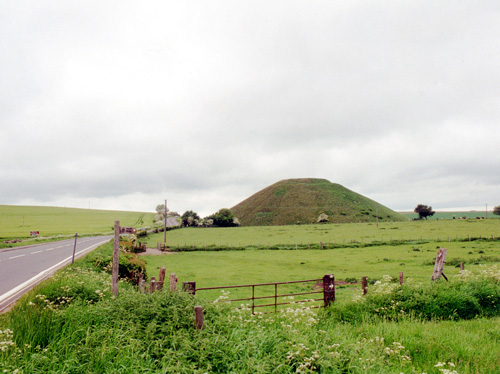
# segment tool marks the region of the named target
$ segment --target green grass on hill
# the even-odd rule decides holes
[[[289,179],[278,182],[262,190],[230,209],[244,226],[305,224],[316,222],[320,214],[325,213],[329,218],[329,222],[341,223],[352,222],[375,222],[378,216],[378,221],[403,221],[405,217],[382,205],[368,198],[337,184],[332,183],[324,179],[303,178],[305,179]]]
[[[31,206],[20,206],[0,205],[0,239],[17,238],[30,238],[30,231],[39,231],[41,237],[50,236],[63,235],[86,234],[108,233],[113,231],[114,224],[115,220],[120,220],[121,226],[134,226],[139,227],[150,226],[154,217],[154,213],[97,210],[70,208]]]

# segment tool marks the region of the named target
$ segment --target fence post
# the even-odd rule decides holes
[[[446,258],[447,253],[447,249],[445,248],[439,248],[436,258],[436,260],[434,270],[431,278],[433,281],[438,280],[441,276],[441,275],[447,280],[448,280],[446,276],[444,275],[443,270]]]
[[[196,329],[203,329],[203,311],[202,306],[195,306],[195,321]]]
[[[367,278],[368,277],[364,276],[363,275],[361,283],[362,287],[362,294],[365,295],[366,295],[367,291],[367,284],[368,286]]]
[[[183,292],[186,292],[190,294],[195,295],[196,293],[196,282],[183,282]]]
[[[119,266],[119,251],[120,229],[120,221],[116,220],[114,227],[114,247],[113,251],[112,270],[112,293],[116,298],[118,295],[118,288]]]
[[[150,288],[149,292],[152,293],[156,290],[156,280],[154,276],[152,276],[150,282]]]
[[[403,285],[404,280],[403,273],[404,272],[400,272],[399,275],[400,285]]]
[[[462,273],[465,269],[464,266],[464,262],[461,262],[460,265],[460,269]]]
[[[141,273],[139,276],[138,288],[140,293],[142,293],[144,292],[145,284],[144,278],[144,274]]]
[[[165,267],[161,267],[159,274],[159,276],[158,281],[163,284],[165,279],[166,269]]]
[[[324,275],[323,280],[324,307],[325,306],[326,307],[331,303],[335,301],[335,279],[333,274],[329,274],[331,275]]]
[[[170,291],[176,291],[177,289],[177,284],[178,280],[176,276],[176,273],[171,273],[170,276]]]

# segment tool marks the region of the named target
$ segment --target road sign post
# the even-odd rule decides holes
[[[76,250],[77,242],[77,233],[75,233],[75,239],[73,253],[72,260],[72,264],[74,264]]]

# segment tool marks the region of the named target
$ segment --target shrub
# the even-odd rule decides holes
[[[336,320],[348,322],[360,322],[366,319],[375,318],[380,318],[392,320],[399,320],[408,315],[412,315],[417,318],[427,320],[447,320],[470,319],[478,317],[500,316],[500,271],[495,267],[483,270],[477,277],[465,272],[460,280],[455,279],[449,282],[439,281],[428,285],[416,284],[407,284],[403,286],[392,282],[392,278],[385,276],[383,280],[375,283],[373,287],[368,290],[368,294],[364,296],[357,294],[354,300],[346,305],[335,304],[326,310],[330,317]]]
[[[147,279],[146,266],[145,261],[139,258],[134,254],[126,253],[120,253],[119,260],[119,278],[130,282],[135,285],[137,285],[142,274],[145,280]],[[112,260],[113,262],[112,254],[104,253],[99,253],[89,258],[93,268],[104,271],[111,275],[112,271]]]

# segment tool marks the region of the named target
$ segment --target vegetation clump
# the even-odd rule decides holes
[[[377,281],[365,296],[357,293],[352,302],[345,305],[335,305],[327,311],[331,318],[338,321],[358,323],[374,317],[391,320],[403,320],[409,316],[415,318],[426,320],[465,320],[482,317],[491,317],[500,316],[500,270],[496,265],[482,270],[477,274],[464,270],[457,279],[450,282],[440,281],[431,284],[411,283],[401,286],[389,276],[385,276],[382,280]]]

